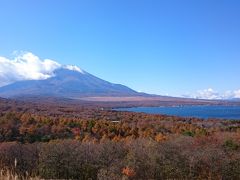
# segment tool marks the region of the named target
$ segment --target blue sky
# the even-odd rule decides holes
[[[199,1],[187,0],[108,0],[45,0],[38,1],[26,0],[0,0],[0,56],[12,58],[14,51],[27,51],[35,54],[43,59],[50,58],[62,64],[74,64],[91,73],[106,80],[127,85],[136,90],[152,93],[177,96],[185,94],[193,94],[200,90],[211,88],[220,93],[230,90],[234,91],[240,89],[240,0],[203,0]]]

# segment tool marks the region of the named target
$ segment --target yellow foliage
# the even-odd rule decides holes
[[[166,140],[166,136],[161,133],[160,133],[156,135],[155,138],[156,141],[159,142]]]

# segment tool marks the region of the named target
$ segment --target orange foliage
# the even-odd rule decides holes
[[[156,141],[159,142],[166,140],[166,136],[165,136],[161,133],[160,133],[156,135],[155,138]]]
[[[128,177],[133,177],[137,174],[136,173],[133,168],[128,167],[124,167],[126,168],[123,168],[122,173],[123,174],[127,176]]]

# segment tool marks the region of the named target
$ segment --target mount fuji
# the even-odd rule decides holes
[[[137,96],[141,95],[141,94],[123,85],[111,83],[94,76],[76,67],[74,68],[66,68],[62,67],[57,69],[53,72],[54,76],[43,80],[30,80],[18,81],[8,85],[0,87],[0,97],[11,98],[17,97],[32,96],[37,96],[60,97],[69,98],[92,97],[103,97],[108,96],[112,97],[133,96]]]

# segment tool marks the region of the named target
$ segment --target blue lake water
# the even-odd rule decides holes
[[[210,118],[227,119],[240,120],[240,106],[180,106],[178,107],[146,107],[126,108],[120,108],[116,110],[121,111],[140,112],[142,112],[152,114],[160,114],[177,116],[186,117],[194,117],[207,119]]]

